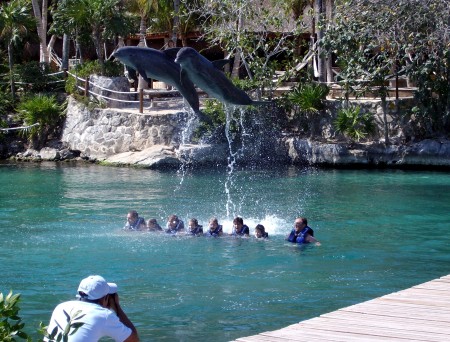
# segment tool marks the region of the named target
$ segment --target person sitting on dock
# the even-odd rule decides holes
[[[123,229],[126,230],[142,230],[146,228],[146,225],[145,220],[143,217],[139,217],[139,216],[136,210],[130,210],[127,215],[127,220],[125,225]]]
[[[162,227],[160,226],[155,218],[151,218],[153,219],[148,220],[147,225],[147,230],[150,231],[154,232],[157,231],[162,231]]]
[[[255,228],[255,230],[254,234],[257,239],[267,239],[269,237],[267,232],[265,232],[265,228],[262,224],[258,224]]]
[[[191,235],[198,236],[203,235],[203,226],[198,224],[198,220],[195,218],[191,218],[189,221],[189,225],[188,223],[189,229],[188,234]]]
[[[223,235],[223,229],[222,225],[219,225],[218,220],[216,217],[214,217],[210,219],[209,224],[209,229],[207,233],[208,234],[213,237],[218,237]]]
[[[170,215],[166,224],[166,233],[173,234],[175,234],[179,232],[184,232],[184,223],[183,221],[179,219],[177,215]]]
[[[236,236],[241,236],[248,237],[249,235],[249,227],[243,223],[243,221],[242,217],[236,217],[233,221],[234,230],[231,234],[231,235]]]
[[[314,231],[308,226],[307,219],[303,217],[299,217],[295,220],[294,227],[290,233],[287,237],[286,240],[293,243],[304,244],[311,243],[315,243],[316,245],[320,245],[320,242],[314,238]]]

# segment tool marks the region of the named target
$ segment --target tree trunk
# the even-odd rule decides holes
[[[450,123],[450,74],[450,55],[448,52],[447,57],[447,97],[446,110],[446,114],[444,117],[444,129],[446,130],[447,127]],[[448,27],[450,27],[450,10],[449,8],[448,17]]]
[[[60,70],[68,70],[69,68],[69,64],[70,44],[70,39],[68,35],[64,33],[63,38],[62,56],[62,60]]]
[[[92,33],[95,48],[98,60],[101,70],[102,74],[104,74],[105,73],[104,58],[103,46],[102,41],[100,36],[101,34],[98,30],[94,30]]]
[[[177,45],[177,34],[179,31],[179,16],[180,0],[173,0],[174,12],[173,22],[172,35],[173,47],[176,47]]]
[[[324,35],[323,29],[321,27],[317,32],[317,63],[318,75],[317,75],[319,82],[326,82],[325,65],[325,60],[323,56],[322,55],[322,50],[319,44]],[[316,0],[316,23],[320,22],[323,16],[324,11],[323,0]]]
[[[8,58],[10,74],[10,85],[11,93],[13,101],[15,101],[15,88],[13,72],[13,48],[11,40],[8,44]]]
[[[139,42],[138,45],[140,47],[147,47],[146,36],[146,22],[147,18],[145,15],[141,15],[140,24]],[[149,86],[148,82],[145,81],[143,77],[139,74],[138,83],[138,89],[147,89]]]
[[[241,63],[241,56],[242,52],[240,48],[241,47],[237,47],[235,54],[233,67],[231,75],[233,77],[239,78],[239,71]],[[241,12],[239,12],[238,23],[237,21],[238,29],[238,34],[239,36],[244,25],[244,20]]]
[[[138,46],[143,47],[147,47],[146,36],[146,22],[147,18],[145,15],[141,15],[140,21],[139,36],[139,41]]]
[[[332,55],[331,53],[327,56],[326,61],[326,81],[329,82],[334,82],[334,75],[332,67],[333,65]],[[326,0],[326,11],[325,9],[327,19],[330,23],[331,22],[334,16],[333,12],[334,4],[334,0]]]
[[[36,22],[37,31],[40,43],[40,62],[46,63],[50,62],[49,54],[47,48],[47,20],[48,4],[48,0],[42,0],[42,13],[41,11],[38,0],[32,0],[32,5],[35,18]]]
[[[385,145],[390,145],[389,136],[389,127],[387,119],[387,111],[386,92],[386,88],[385,90],[381,89],[382,91],[381,98],[381,102],[383,113],[384,134],[385,141]]]

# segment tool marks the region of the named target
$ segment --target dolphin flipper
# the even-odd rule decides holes
[[[129,66],[125,65],[125,67],[128,73],[128,77],[129,79],[134,81],[137,82],[138,78],[138,76],[136,70]]]
[[[222,70],[223,67],[228,64],[231,63],[231,60],[227,59],[223,59],[219,60],[216,60],[211,62],[214,66],[216,68],[220,70]]]
[[[174,61],[178,52],[181,48],[179,47],[175,47],[177,48],[170,48],[162,51],[170,60]]]

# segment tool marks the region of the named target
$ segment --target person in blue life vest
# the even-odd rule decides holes
[[[158,232],[162,231],[162,227],[160,226],[155,218],[151,218],[153,219],[149,219],[147,223],[147,230],[150,231],[154,232]]]
[[[144,218],[139,216],[136,210],[130,210],[127,215],[127,220],[125,225],[123,229],[126,230],[142,230],[146,229],[146,225],[145,220]]]
[[[223,226],[218,223],[218,219],[215,217],[214,217],[209,220],[209,228],[206,234],[207,235],[214,237],[218,237],[223,235]]]
[[[198,224],[198,220],[195,218],[191,218],[188,223],[188,228],[189,228],[187,233],[188,235],[199,236],[203,235],[203,226]]]
[[[185,228],[184,227],[184,223],[183,221],[179,219],[177,215],[170,215],[166,224],[166,233],[173,234],[179,233],[180,232],[184,232]]]
[[[240,217],[236,217],[233,221],[233,226],[234,230],[233,231],[230,235],[237,236],[249,237],[249,227],[243,223],[243,219]]]
[[[262,224],[258,224],[255,228],[255,230],[254,234],[255,238],[260,239],[267,239],[269,236],[267,232],[265,232],[265,228]]]
[[[294,223],[294,227],[290,233],[287,237],[286,240],[293,243],[303,244],[314,243],[318,246],[322,244],[314,237],[314,232],[308,225],[307,219],[304,217],[298,217]]]

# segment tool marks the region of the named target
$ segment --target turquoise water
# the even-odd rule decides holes
[[[53,307],[58,303],[73,298],[80,279],[90,274],[99,274],[118,284],[122,306],[138,328],[142,341],[225,341],[280,328],[346,306],[406,288],[450,273],[450,174],[435,172],[320,170],[292,168],[235,172],[231,181],[223,169],[192,172],[181,175],[177,173],[83,165],[73,166],[53,163],[21,164],[1,163],[0,168],[0,205],[1,263],[0,292],[12,290],[22,294],[21,315],[26,323],[26,331],[35,336],[40,320],[47,324]],[[262,222],[270,234],[268,242],[251,239],[177,237],[147,233],[126,233],[121,230],[129,208],[135,208],[144,218],[156,217],[161,224],[170,213],[177,213],[184,221],[193,216],[206,226],[209,217],[215,215],[229,232],[233,215],[242,214],[252,233],[255,224]],[[283,241],[297,215],[305,215],[323,246],[311,246],[301,249]]]

